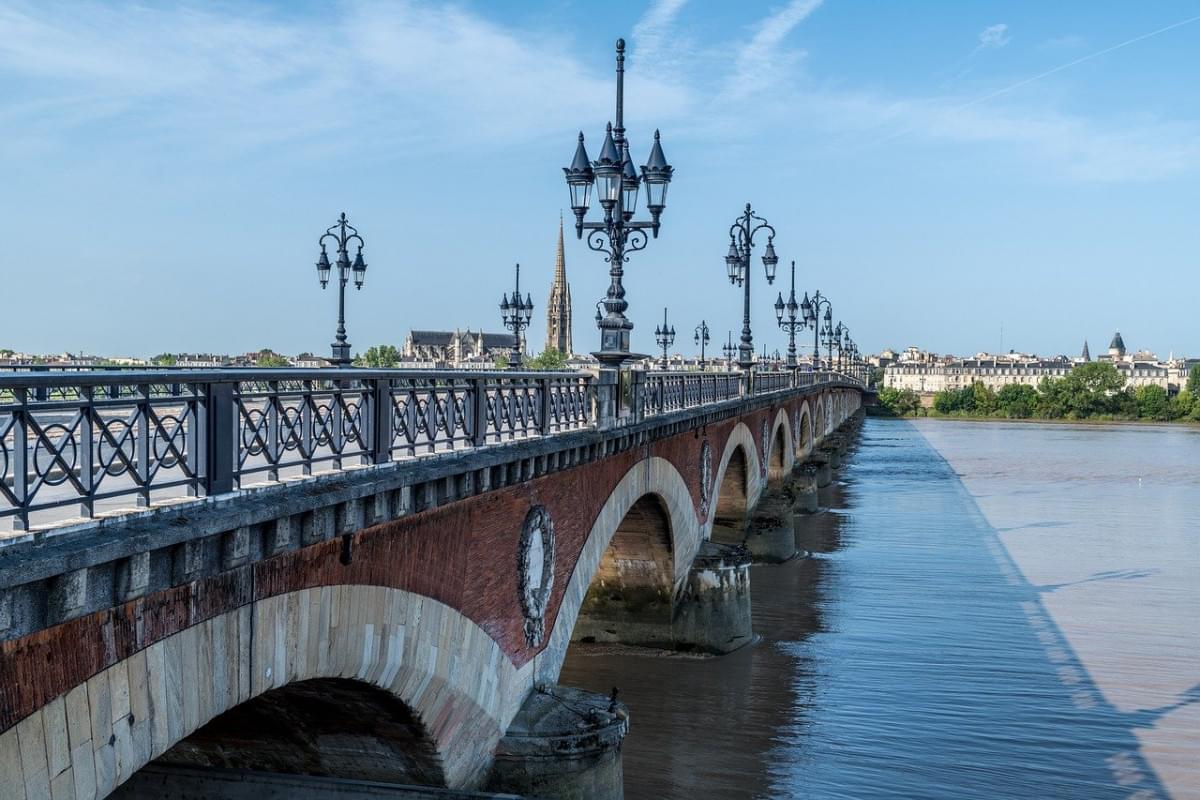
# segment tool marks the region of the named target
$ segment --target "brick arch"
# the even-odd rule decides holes
[[[794,463],[794,451],[789,445],[793,440],[792,424],[787,407],[779,409],[775,416],[769,441],[770,450],[766,457],[768,468],[768,481],[775,484],[782,480]]]
[[[799,430],[794,432],[796,445],[794,454],[796,458],[803,458],[811,452],[813,445],[813,428],[811,412],[808,402],[804,401],[800,406],[799,421]]]
[[[688,572],[700,548],[703,532],[696,514],[692,494],[684,478],[670,461],[660,457],[651,457],[636,462],[624,475],[610,494],[595,519],[568,580],[545,647],[532,662],[537,682],[556,682],[584,600],[612,540],[631,511],[648,496],[653,496],[670,527],[672,594],[677,593],[686,583]]]
[[[496,744],[531,686],[532,669],[517,670],[489,634],[456,610],[437,601],[399,589],[361,585],[336,585],[310,588],[272,596],[210,618],[160,640],[101,671],[5,733],[0,739],[49,730],[71,739],[64,751],[74,782],[86,796],[105,797],[138,770],[222,714],[271,691],[300,682],[326,678],[352,679],[382,689],[409,707],[431,737],[448,787],[478,787],[486,776]],[[35,786],[37,775],[24,778]],[[0,752],[10,743],[0,740]]]
[[[716,469],[712,491],[711,507],[713,511],[706,522],[705,538],[709,538],[713,525],[721,508],[722,497],[727,495],[723,490],[728,488],[725,482],[731,461],[739,454],[745,477],[743,484],[745,509],[752,508],[757,501],[763,487],[759,462],[758,449],[754,436],[746,424],[739,421],[729,434]],[[739,466],[735,460],[735,470]]]
[[[826,432],[826,401],[824,395],[817,397],[815,402],[816,408],[812,432],[812,441],[814,447],[823,438]]]

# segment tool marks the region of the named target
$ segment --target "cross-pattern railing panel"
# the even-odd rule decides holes
[[[334,380],[318,379],[308,380],[259,378],[237,381],[232,389],[235,411],[234,474],[239,484],[262,472],[269,479],[278,479],[281,470],[297,468],[303,474],[310,474],[315,466],[324,465],[340,469],[345,458],[363,464],[369,457],[367,417],[373,399],[370,383],[358,379]]]
[[[9,518],[17,529],[77,515],[87,518],[130,504],[142,506],[177,495],[212,495],[233,491],[250,483],[349,467],[554,435],[594,426],[597,386],[589,373],[564,373],[286,368],[91,372],[0,372],[0,519]],[[746,377],[737,372],[653,372],[639,373],[636,405],[625,421],[741,398]],[[754,382],[756,394],[848,378],[830,373],[757,373]]]
[[[18,384],[2,386],[0,398],[0,517],[13,517],[16,528],[27,528],[32,513],[78,505],[79,516],[93,517],[98,502],[119,498],[148,506],[152,490],[176,489],[196,495],[205,475],[205,449],[197,438],[207,402],[198,384],[161,384],[146,381],[118,385],[70,384],[31,387]]]

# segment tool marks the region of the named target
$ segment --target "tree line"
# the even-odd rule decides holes
[[[919,395],[912,390],[880,389],[878,401],[891,414],[1003,418],[1016,419],[1113,420],[1200,421],[1200,364],[1191,369],[1184,389],[1172,397],[1160,385],[1127,386],[1125,376],[1111,363],[1093,362],[1078,365],[1062,378],[1043,378],[1037,387],[1025,384],[1008,384],[997,391],[979,382],[962,389],[948,389],[934,394],[932,408],[922,409]]]

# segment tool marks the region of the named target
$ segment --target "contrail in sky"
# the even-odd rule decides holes
[[[1171,30],[1200,20],[1200,15],[1198,15],[1130,39],[1102,50],[1094,52],[1003,88],[963,104],[958,108],[966,108],[986,101],[1071,67],[1160,34]]]
[[[954,107],[956,111],[968,108],[990,100],[1064,70],[1144,40],[1200,20],[1200,15],[1192,17],[1135,37],[1060,65],[1048,70],[999,89]],[[874,143],[874,147],[902,136],[914,129],[910,126],[887,136]]]

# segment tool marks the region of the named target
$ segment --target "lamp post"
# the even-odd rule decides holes
[[[674,170],[665,160],[657,129],[647,163],[642,168],[640,178],[633,166],[623,122],[624,39],[618,39],[616,45],[616,123],[608,125],[599,158],[593,162],[589,160],[581,131],[571,166],[564,169],[576,222],[577,237],[581,239],[586,229],[588,248],[605,254],[605,259],[610,265],[610,285],[603,303],[606,313],[598,322],[601,335],[600,350],[593,353],[604,367],[617,368],[630,359],[643,357],[630,352],[630,332],[634,325],[623,314],[628,307],[622,282],[624,265],[630,253],[645,249],[650,236],[657,238],[667,190]],[[591,188],[596,184],[604,220],[597,222],[584,222],[589,207]],[[639,188],[644,182],[646,189],[646,207],[652,219],[646,221],[633,221]]]
[[[710,341],[710,331],[704,319],[699,325],[695,328],[694,343],[700,347],[700,361],[699,365],[702,372],[705,368],[705,350],[706,346]]]
[[[726,259],[729,283],[744,287],[743,310],[743,325],[739,349],[739,365],[744,371],[752,368],[754,356],[750,323],[750,258],[756,234],[764,230],[769,231],[767,245],[762,258],[768,284],[773,284],[778,259],[773,246],[775,230],[766,220],[753,213],[751,204],[747,203],[744,211],[731,226],[729,250]]]
[[[827,365],[830,370],[834,370],[835,366],[833,355],[833,351],[834,345],[840,341],[840,332],[832,324],[831,309],[829,309],[825,315],[823,327],[821,331],[821,342],[826,346],[827,358]],[[838,325],[841,325],[840,320]]]
[[[523,332],[529,325],[531,320],[533,307],[531,296],[527,293],[525,299],[521,298],[519,280],[520,266],[518,262],[515,266],[515,287],[511,298],[505,292],[499,305],[502,315],[503,326],[514,334],[514,343],[508,367],[514,370],[522,368],[524,351],[523,342]]]
[[[845,365],[844,355],[848,349],[849,343],[849,329],[840,320],[834,330],[834,344],[838,350],[837,366],[839,371],[842,371]]]
[[[668,326],[667,315],[667,308],[664,307],[664,313],[663,322],[661,326],[656,327],[655,336],[658,346],[662,348],[662,357],[660,365],[663,370],[666,370],[668,366],[668,348],[673,345],[675,338],[675,330],[673,326]]]
[[[339,298],[338,324],[335,339],[331,346],[332,352],[331,363],[336,366],[345,367],[351,364],[350,352],[351,346],[347,340],[345,324],[345,289],[352,276],[357,289],[361,290],[367,266],[363,259],[362,252],[364,241],[353,226],[349,225],[346,215],[343,211],[338,221],[319,238],[320,252],[316,265],[322,289],[326,288],[330,278],[331,265],[327,255],[326,240],[330,239],[337,244],[337,259]],[[348,246],[352,243],[357,243],[357,253],[352,265],[348,255]]]
[[[780,292],[775,303],[775,310],[779,327],[788,333],[789,343],[787,354],[787,368],[794,370],[798,368],[797,354],[795,340],[797,332],[805,327],[805,321],[803,315],[797,316],[800,306],[796,301],[795,290],[795,264],[794,259],[791,263],[791,285],[789,297],[785,303]]]
[[[727,367],[731,365],[735,356],[738,352],[738,348],[732,342],[732,331],[729,331],[728,336],[728,341],[722,348]]]
[[[831,329],[832,319],[830,302],[817,289],[811,301],[806,293],[801,304],[801,309],[806,325],[813,328],[813,371],[817,370],[820,363],[820,355],[819,344],[822,333],[821,326],[822,319],[821,308],[825,306],[824,319],[824,327]]]

